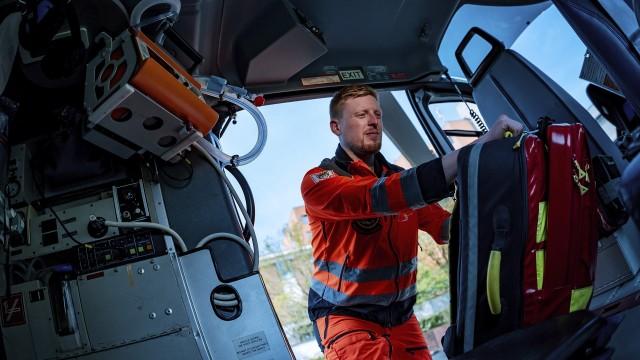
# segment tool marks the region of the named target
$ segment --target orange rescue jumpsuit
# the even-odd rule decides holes
[[[448,241],[449,213],[434,202],[450,195],[451,189],[446,183],[441,161],[437,159],[407,170],[388,163],[380,153],[376,154],[374,164],[375,173],[362,161],[352,161],[339,145],[335,157],[324,160],[320,166],[308,171],[303,179],[301,189],[312,234],[314,272],[309,297],[309,315],[314,324],[317,339],[327,359],[430,359],[427,346],[413,311],[416,295],[418,229],[426,231],[440,244]]]

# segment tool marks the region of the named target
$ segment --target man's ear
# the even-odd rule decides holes
[[[332,132],[333,133],[337,136],[340,136],[341,134],[340,120],[332,118],[330,121],[330,128]]]

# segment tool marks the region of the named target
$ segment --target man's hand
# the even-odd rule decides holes
[[[514,137],[520,136],[524,128],[521,123],[510,118],[507,115],[503,114],[498,117],[498,118],[494,124],[493,124],[488,132],[478,139],[478,142],[482,142],[482,143],[490,141],[504,138],[506,132],[508,131],[512,133]]]
[[[490,130],[475,141],[475,143],[481,143],[501,139],[505,137],[505,132],[507,131],[511,132],[514,137],[520,136],[524,128],[522,124],[514,120],[503,114],[499,116],[496,122],[492,126]],[[449,184],[453,182],[457,172],[457,158],[459,150],[453,152],[446,155],[442,158],[442,164],[446,182]]]

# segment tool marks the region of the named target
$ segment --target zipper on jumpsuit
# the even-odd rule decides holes
[[[350,330],[338,335],[330,341],[327,345],[328,349],[332,347],[334,343],[338,341],[340,339],[350,334],[361,332],[367,333],[369,336],[370,340],[374,340],[375,336],[373,332],[369,330],[353,329],[355,330]]]
[[[400,262],[399,257],[393,244],[391,237],[393,221],[391,217],[389,223],[389,228],[387,233],[387,237],[390,249],[392,252],[396,261],[396,271],[394,275],[394,281],[396,292],[394,298],[391,303],[393,303],[397,301],[399,297],[399,284]],[[387,327],[391,327],[391,312],[389,307],[389,315],[388,320]]]
[[[340,272],[338,286],[338,292],[340,292],[345,268],[347,265],[349,258],[349,254],[348,251],[343,262]]]

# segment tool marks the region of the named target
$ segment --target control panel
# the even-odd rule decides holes
[[[119,235],[123,232],[115,227],[95,227],[91,220],[98,218],[104,220],[125,222],[142,221],[151,221],[149,210],[142,180],[121,183],[96,194],[64,203],[59,205],[47,206],[39,210],[30,205],[16,209],[16,215],[20,217],[24,223],[27,230],[22,236],[12,238],[11,247],[11,258],[15,260],[23,260],[39,256],[44,256],[74,248],[79,244],[91,243],[97,240],[111,239],[115,236]]]
[[[112,198],[105,195],[96,195],[96,196],[79,200],[75,202],[44,209],[40,211],[36,210],[32,207],[21,209],[26,215],[26,222],[28,229],[28,240],[11,248],[11,259],[20,260],[51,254],[73,248],[79,243],[85,243],[97,240],[89,234],[87,226],[89,219],[89,214],[94,214],[109,220],[115,220],[114,204]],[[109,228],[102,238],[114,236],[119,234],[118,228]]]
[[[122,222],[139,221],[149,221],[149,214],[142,181],[141,181],[119,186],[114,186],[113,189],[114,202],[117,210],[116,215],[117,219]]]
[[[166,253],[166,246],[163,236],[150,233],[150,232],[134,232],[91,243],[90,246],[77,246],[78,269],[81,274],[97,271],[107,268],[161,255]]]

